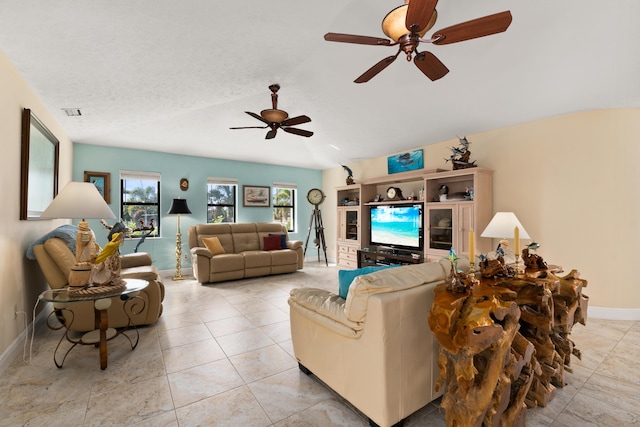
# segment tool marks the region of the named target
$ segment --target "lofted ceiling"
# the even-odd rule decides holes
[[[433,30],[510,9],[514,21],[505,33],[449,45],[419,45],[437,56],[451,72],[434,83],[401,57],[368,83],[357,84],[352,81],[382,58],[395,54],[397,48],[326,42],[322,37],[327,31],[382,37],[381,19],[403,0],[238,0],[234,1],[192,0],[187,2],[164,0],[0,0],[0,50],[8,57],[74,142],[319,169],[324,169],[505,126],[558,115],[594,109],[640,107],[639,1],[623,0],[608,3],[592,0],[440,0],[437,6],[438,18]],[[274,140],[265,140],[266,129],[229,130],[235,126],[258,126],[262,124],[245,113],[271,108],[269,84],[280,83],[279,107],[293,116],[307,114],[313,121],[296,127],[315,132],[310,139],[280,131]],[[83,115],[69,118],[63,108],[80,108]]]

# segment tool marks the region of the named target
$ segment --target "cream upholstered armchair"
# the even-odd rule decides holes
[[[136,253],[121,256],[121,278],[133,278],[147,280],[150,284],[138,294],[143,300],[145,304],[127,305],[129,312],[125,312],[124,301],[117,297],[112,297],[112,303],[108,311],[109,327],[116,328],[128,326],[129,317],[135,326],[154,324],[162,313],[162,302],[164,298],[164,287],[156,267],[152,265],[151,257],[145,253]],[[69,274],[76,261],[75,255],[72,251],[68,242],[75,239],[74,226],[63,226],[56,229],[57,233],[52,233],[44,238],[34,242],[27,252],[27,258],[36,260],[51,289],[59,289],[67,286]],[[64,320],[66,328],[76,331],[89,331],[95,329],[95,322],[94,305],[92,301],[68,303],[69,312],[65,310],[61,313],[64,317],[59,319]],[[69,234],[73,237],[66,238],[65,234]]]

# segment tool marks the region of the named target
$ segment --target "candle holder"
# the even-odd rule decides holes
[[[524,270],[524,265],[521,266],[520,259],[520,255],[517,253],[515,253],[515,264],[516,276],[520,276],[524,274],[525,268]]]
[[[472,260],[470,263],[469,276],[471,279],[475,279],[475,274],[474,263]]]

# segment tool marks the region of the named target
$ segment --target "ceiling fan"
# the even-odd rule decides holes
[[[263,122],[266,126],[231,127],[230,129],[241,129],[256,128],[263,129],[270,128],[266,135],[265,139],[273,139],[276,135],[276,133],[279,128],[286,132],[306,137],[312,136],[313,132],[301,129],[290,127],[296,125],[312,121],[308,116],[304,115],[288,118],[288,113],[282,110],[277,109],[277,105],[278,97],[277,93],[280,88],[280,84],[273,84],[268,87],[272,92],[271,96],[272,100],[272,109],[261,110],[260,115],[247,111],[245,113]]]
[[[382,21],[382,30],[391,39],[336,33],[326,33],[324,39],[328,41],[369,45],[393,46],[399,45],[398,51],[395,55],[384,58],[356,79],[354,83],[363,83],[368,81],[394,62],[401,52],[405,52],[408,62],[413,57],[414,64],[429,78],[434,81],[443,77],[450,71],[436,56],[429,52],[419,52],[417,49],[420,42],[441,45],[455,43],[506,31],[512,20],[511,11],[506,11],[461,23],[437,31],[428,39],[423,39],[426,32],[434,26],[437,18],[436,4],[438,0],[405,0],[405,4],[398,7],[389,12]]]

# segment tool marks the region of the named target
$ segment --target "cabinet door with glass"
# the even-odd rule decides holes
[[[448,252],[453,245],[453,223],[455,206],[450,206],[440,205],[437,207],[427,207],[426,211],[427,231],[425,252],[429,253],[440,252],[444,255]]]
[[[343,207],[338,209],[338,213],[339,227],[338,240],[350,242],[358,244],[360,243],[360,208],[353,208]]]
[[[426,211],[426,225],[427,233],[426,238],[425,253],[434,257],[446,256],[453,247],[458,254],[468,253],[469,249],[469,242],[468,235],[473,223],[473,203],[462,203],[450,204],[438,203],[437,205],[431,204],[427,204]]]

